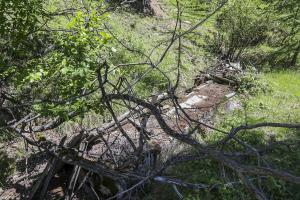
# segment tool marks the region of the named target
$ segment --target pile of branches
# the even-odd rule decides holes
[[[239,84],[237,78],[241,76],[244,71],[244,70],[240,62],[231,62],[227,59],[217,59],[217,62],[212,66],[208,68],[204,71],[200,71],[200,74],[196,76],[195,80],[194,81],[194,85],[199,85],[207,81],[211,80],[215,82],[220,84],[224,84],[232,86],[236,86]]]
[[[105,107],[111,117],[112,121],[99,127],[88,129],[84,127],[70,139],[63,137],[58,144],[44,138],[38,138],[36,134],[57,128],[68,119],[73,118],[79,114],[71,111],[66,118],[58,117],[45,121],[41,115],[33,112],[11,120],[6,123],[10,130],[14,130],[25,140],[26,144],[36,147],[41,151],[47,153],[50,157],[44,171],[24,199],[45,199],[52,179],[65,167],[70,166],[64,195],[66,199],[72,199],[81,192],[85,193],[88,199],[131,199],[138,198],[138,191],[148,184],[153,182],[167,184],[173,186],[175,192],[181,200],[183,196],[177,187],[182,187],[197,190],[211,189],[218,186],[201,183],[189,183],[167,176],[166,171],[171,167],[180,163],[189,161],[209,159],[219,164],[222,169],[230,170],[239,180],[228,180],[224,177],[219,178],[229,182],[223,183],[230,185],[233,181],[244,185],[257,199],[266,200],[268,196],[252,179],[261,180],[265,177],[272,177],[300,185],[300,176],[288,172],[270,165],[265,156],[270,149],[275,149],[284,142],[275,142],[263,148],[259,148],[248,144],[241,136],[245,131],[263,127],[280,127],[293,129],[300,128],[300,124],[273,123],[269,122],[254,124],[244,124],[229,130],[220,130],[190,116],[180,105],[178,101],[177,92],[180,82],[181,68],[182,38],[196,29],[226,4],[225,0],[217,9],[201,21],[185,31],[181,30],[180,10],[179,5],[176,24],[171,38],[160,45],[166,44],[165,49],[157,61],[153,61],[150,56],[136,49],[132,49],[111,32],[112,36],[129,51],[135,52],[145,58],[145,62],[121,64],[114,67],[148,66],[147,71],[131,83],[126,82],[122,76],[116,84],[110,80],[111,66],[106,62],[101,63],[96,73],[97,77],[97,86],[95,90],[87,91],[76,97],[78,98],[96,93],[100,94],[99,102]],[[158,163],[157,158],[161,151],[160,144],[149,142],[153,136],[146,125],[151,117],[159,124],[160,135],[177,141],[194,150],[193,153],[177,153]],[[133,91],[133,85],[151,71],[159,71],[168,82],[168,87],[163,95],[148,99],[138,97]],[[160,69],[160,65],[168,52],[176,44],[178,45],[177,76],[175,83],[171,81],[167,74]],[[198,140],[197,131],[200,125],[224,135],[221,139],[212,144],[205,144]],[[180,121],[184,121],[189,127],[190,132],[183,131],[179,125],[177,127],[169,124],[165,113],[162,108],[167,100],[175,107],[174,117]],[[121,105],[129,111],[119,118],[114,109],[115,104]],[[245,150],[226,151],[227,147],[233,141],[237,143]],[[255,159],[257,164],[249,164],[245,162],[245,158]],[[130,124],[135,130],[128,130],[124,128],[126,124]],[[93,153],[92,149],[100,144],[99,152]],[[16,101],[13,105],[18,106]]]
[[[199,190],[213,187],[214,186],[201,183],[192,184],[176,179],[171,179],[164,175],[165,171],[170,167],[179,163],[194,160],[211,159],[217,162],[222,166],[231,170],[237,175],[245,186],[259,199],[268,199],[262,190],[251,181],[254,176],[260,179],[269,175],[280,179],[298,184],[300,183],[300,177],[270,166],[264,156],[270,148],[275,148],[283,143],[281,142],[275,143],[262,149],[257,148],[248,144],[239,137],[243,131],[263,127],[273,127],[300,128],[300,124],[266,123],[236,126],[229,131],[219,130],[204,123],[200,120],[191,118],[180,106],[173,87],[168,90],[168,95],[153,102],[141,99],[136,96],[118,91],[111,93],[106,90],[105,85],[110,83],[107,77],[109,66],[105,63],[97,70],[99,87],[102,98],[102,103],[106,105],[113,119],[111,123],[89,130],[83,130],[66,143],[66,137],[62,138],[60,145],[46,140],[36,140],[29,135],[45,130],[59,122],[55,121],[38,127],[33,127],[28,124],[38,117],[30,114],[17,123],[22,124],[20,128],[16,124],[12,126],[29,144],[45,151],[52,156],[38,181],[31,191],[30,199],[43,199],[51,180],[57,172],[61,170],[64,165],[73,165],[66,193],[66,199],[72,199],[76,192],[82,188],[93,199],[101,198],[116,199],[130,199],[141,187],[150,182],[158,182],[173,185],[176,193],[178,186]],[[154,145],[147,149],[147,142],[151,136],[146,126],[148,118],[152,116],[155,118],[163,134],[189,146],[196,150],[198,154],[181,154],[175,155],[157,165],[157,156],[160,152],[160,148]],[[166,121],[166,117],[161,109],[163,103],[166,99],[171,100],[174,105],[178,119],[187,121],[190,125],[191,132],[187,133],[182,132],[179,127],[175,128],[170,126]],[[223,138],[213,144],[207,145],[194,138],[198,126],[204,126],[224,134]],[[128,108],[129,112],[118,119],[111,104],[115,101],[122,102]],[[226,145],[230,145],[230,141],[235,141],[245,148],[245,151],[230,152],[224,151]],[[123,128],[125,123],[131,123],[138,133],[137,138]],[[244,157],[253,157],[260,161],[257,165],[249,165],[244,163]],[[93,155],[88,151],[95,145],[101,143],[101,153]],[[113,181],[113,188],[101,184],[108,180]],[[112,130],[117,130],[118,134],[114,138]]]

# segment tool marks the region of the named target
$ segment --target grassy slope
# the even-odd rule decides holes
[[[233,122],[227,125],[227,127],[241,123],[245,123],[245,117],[242,117],[246,114],[248,123],[262,122],[263,121],[294,123],[299,122],[300,118],[299,111],[300,113],[300,92],[299,88],[300,84],[300,73],[296,71],[282,71],[278,72],[261,73],[258,77],[259,79],[256,83],[260,90],[254,95],[238,97],[242,104],[244,109],[240,111],[236,111],[231,113],[224,113],[226,114],[225,118],[229,119],[233,119]],[[219,117],[220,121],[224,121],[224,117],[221,116],[222,112]],[[234,120],[234,116],[241,119]]]
[[[218,127],[228,130],[233,126],[241,124],[245,122],[244,114],[246,109],[248,123],[252,123],[264,121],[296,122],[300,120],[300,73],[296,73],[292,71],[276,72],[261,74],[260,79],[266,81],[268,86],[273,90],[266,93],[261,92],[253,96],[247,98],[243,97],[241,100],[244,104],[245,110],[234,111],[230,113],[225,113],[221,110],[216,117],[216,122]],[[174,0],[164,0],[168,8],[173,14],[167,19],[159,19],[148,17],[144,17],[140,15],[126,12],[117,12],[111,15],[109,23],[117,37],[131,46],[142,50],[149,53],[155,44],[172,36],[166,32],[172,30],[174,23]],[[179,177],[191,182],[197,182],[211,184],[217,183],[218,177],[221,175],[217,173],[219,166],[211,160],[206,160],[203,162],[192,162],[177,166],[171,170]],[[204,41],[195,34],[184,39],[183,70],[183,86],[189,87],[196,72],[205,66],[202,49],[193,45],[192,43],[201,45]],[[228,187],[221,187],[221,189],[211,192],[206,191],[193,193],[184,190],[180,188],[188,199],[249,199],[253,198],[246,194],[244,189],[240,187],[236,190]],[[296,195],[299,188],[287,187],[288,184],[271,179],[267,182],[271,185],[266,190],[271,193],[273,199],[290,199],[289,192]],[[256,139],[251,136],[246,139],[251,142],[255,143],[262,139],[263,142],[268,142],[269,133],[275,134],[278,139],[289,137],[294,138],[298,135],[284,129],[265,129],[261,132],[255,133]],[[172,188],[168,186],[158,185],[144,199],[178,199]],[[177,55],[175,46],[161,65],[162,70],[169,74],[174,75],[176,60]],[[121,61],[128,62],[136,62],[141,61],[136,55],[125,52],[121,47],[114,44],[119,53],[113,62],[118,63]],[[274,161],[278,166],[293,168],[298,162],[294,154]],[[154,70],[149,76],[148,80],[141,85],[137,85],[137,90],[146,88],[155,85],[159,88],[159,84],[164,84],[156,81],[158,74]],[[188,23],[196,23],[200,17],[195,13],[185,12],[184,17],[184,21]],[[165,45],[157,49],[153,55],[154,60],[158,59],[160,54],[164,51]],[[130,68],[129,72],[124,72],[133,75],[141,71],[140,66],[138,70]],[[216,138],[221,136],[212,134],[213,135],[207,139],[212,141]],[[207,23],[202,28],[211,28],[211,24]],[[153,92],[150,87],[148,92]],[[281,166],[282,161],[286,162]],[[299,171],[296,167],[294,170]],[[156,80],[153,84],[152,80]]]
[[[241,95],[235,99],[241,102],[243,108],[229,113],[221,109],[215,117],[217,127],[228,130],[233,126],[244,124],[247,119],[247,123],[255,123],[267,121],[274,122],[278,122],[295,123],[300,121],[300,73],[293,71],[261,73],[259,76],[259,80],[255,82],[259,91],[251,95]],[[218,180],[221,175],[217,172],[220,166],[210,160],[193,162],[182,164],[169,170],[176,173],[177,177],[190,182],[212,184],[219,183]],[[283,129],[266,128],[256,131],[250,131],[245,134],[244,139],[251,144],[259,146],[267,144],[275,136],[275,140],[288,139],[292,140],[299,139],[299,131]],[[178,188],[185,194],[185,199],[253,199],[248,194],[244,188],[239,185],[235,188],[222,186],[219,190],[196,192],[187,191],[182,188]],[[289,149],[281,149],[281,151],[274,151],[266,158],[272,163],[280,168],[288,169],[295,174],[299,174],[300,170],[298,166],[300,162],[300,154],[296,147],[290,147],[294,150],[293,154]],[[270,195],[270,199],[295,199],[300,198],[299,187],[270,178],[264,182],[265,186],[262,188]],[[178,198],[174,192],[173,188],[165,185],[156,185],[149,196],[148,194],[144,199],[176,199]],[[184,20],[195,23],[195,13],[185,15]],[[212,142],[217,138],[222,136],[216,133],[212,133],[211,136],[207,137],[207,142]],[[202,56],[205,54],[199,50],[201,52],[192,52],[197,56]],[[212,28],[210,23],[206,23],[202,28]],[[196,42],[201,44],[203,39],[196,38]],[[192,36],[188,38],[192,41],[195,37]],[[232,145],[236,147],[237,143]],[[174,3],[172,0],[169,2]]]
[[[216,127],[229,131],[232,126],[237,126],[245,122],[245,112],[246,110],[248,123],[253,123],[265,121],[278,122],[300,122],[300,93],[299,89],[300,83],[300,73],[293,71],[279,72],[265,73],[261,74],[258,83],[263,83],[272,89],[266,92],[261,91],[256,94],[246,97],[234,97],[241,101],[245,109],[237,110],[230,112],[225,112],[223,108],[220,108],[219,113],[215,116],[216,120]],[[223,184],[219,180],[220,175],[219,172],[220,166],[210,159],[205,160],[185,163],[171,168],[170,172],[180,178],[188,182],[194,183],[215,184]],[[180,188],[186,199],[213,199],[228,200],[253,199],[239,183],[235,188],[224,186],[211,191],[205,190],[194,192]],[[272,135],[272,140],[288,139],[292,141],[300,138],[300,132],[293,130],[264,128],[259,130],[244,132],[242,138],[248,143],[258,147],[268,144]],[[291,150],[283,147],[280,151],[274,151],[264,158],[277,167],[287,169],[295,174],[299,174],[300,170],[298,166],[300,162],[300,151],[297,146],[290,146]],[[300,198],[300,187],[281,181],[271,178],[267,178],[263,183],[263,187],[264,191],[270,194],[270,199],[296,199]],[[149,194],[145,199],[177,199],[176,195],[170,186],[160,185],[155,187],[150,196]],[[204,139],[207,142],[213,142],[218,138],[224,136],[213,132]],[[237,178],[229,171],[225,170],[228,177],[237,180]],[[242,150],[244,149],[238,145],[232,142],[232,147]],[[248,162],[256,162],[254,158]]]
[[[286,72],[277,72],[261,74],[261,80],[266,80],[268,87],[273,88],[271,92],[264,93],[262,92],[243,100],[249,121],[253,122],[266,121],[297,122],[300,118],[299,112],[300,110],[300,92],[299,88],[300,82],[300,73],[296,73],[291,70]],[[155,44],[171,37],[167,32],[173,29],[174,16],[170,16],[169,19],[157,19],[149,17],[143,17],[137,14],[122,12],[117,12],[111,15],[109,23],[117,37],[128,44],[144,51],[148,52],[153,48]],[[204,162],[197,162],[187,163],[183,165],[177,166],[171,170],[176,172],[177,176],[191,182],[216,183],[220,175],[216,172],[219,167],[209,159]],[[184,66],[183,81],[183,85],[187,87],[192,83],[192,79],[196,71],[203,68],[205,65],[202,58],[204,54],[201,49],[192,45],[189,41],[193,40],[200,45],[203,40],[194,36],[189,36],[189,40],[185,39],[185,51],[183,59]],[[190,199],[252,199],[246,194],[244,189],[231,189],[223,186],[220,190],[212,192],[193,193],[183,190],[184,194]],[[244,123],[244,111],[236,111],[225,114],[220,112],[216,119],[218,126],[227,130],[232,126]],[[176,199],[173,189],[168,186],[159,185],[144,199]],[[285,190],[286,184],[275,180],[269,180],[272,186],[267,189],[273,195],[273,199],[278,199],[289,198],[287,190],[298,191],[291,188]],[[176,53],[176,47],[174,47],[161,65],[163,70],[169,74],[175,69]],[[134,62],[141,61],[133,54],[122,54],[125,52],[118,46],[120,52],[119,57],[115,59],[116,64],[119,61]],[[278,138],[287,137],[295,137],[295,132],[288,132],[284,129],[266,129],[262,132],[275,132]],[[185,21],[195,23],[200,17],[187,14],[184,18]],[[158,58],[166,46],[161,46],[153,55],[154,60]],[[170,0],[165,2],[170,10],[174,13],[174,1]],[[291,157],[286,157],[287,165],[293,166],[298,160],[290,161]],[[130,68],[130,74],[138,73],[139,69],[134,69]],[[145,84],[137,87],[143,88],[154,84],[145,82]],[[158,76],[153,72],[149,78]],[[211,28],[209,23],[202,27]],[[251,137],[249,140],[258,141]],[[215,136],[208,139],[213,140]],[[269,139],[264,135],[264,139]]]
[[[129,46],[142,51],[149,55],[153,48],[155,48],[154,52],[151,55],[151,59],[156,63],[165,50],[172,36],[172,32],[174,29],[176,20],[176,7],[172,0],[162,0],[164,1],[159,1],[166,12],[166,14],[163,18],[159,17],[146,17],[132,12],[123,12],[118,10],[111,15],[108,23],[111,27],[115,35],[126,44]],[[200,46],[195,46],[189,35],[189,37],[182,38],[182,53],[181,58],[182,66],[181,70],[182,74],[181,79],[182,79],[181,83],[183,88],[187,88],[191,86],[193,82],[193,78],[198,71],[203,69],[207,64],[203,50]],[[161,70],[171,77],[171,80],[175,80],[178,54],[178,43],[175,42],[163,61],[159,66]],[[140,83],[145,83],[139,87],[144,90],[149,86],[158,86],[157,90],[164,89],[165,87],[163,81],[158,81],[163,79],[157,70],[153,70],[145,80]],[[120,45],[115,44],[120,53],[118,58],[114,59],[115,63],[122,62],[134,62],[145,61],[133,53],[126,51]],[[200,19],[199,18],[192,20],[188,17],[184,17],[182,25],[183,30],[187,29],[192,21],[194,23]],[[132,74],[137,73],[141,73],[141,65],[135,68],[131,67],[128,71]],[[157,47],[156,45],[164,41],[168,41]],[[155,80],[155,82],[151,82],[151,80]]]
[[[248,119],[253,122],[264,121],[300,122],[300,73],[296,73],[292,71],[274,72],[261,75],[261,80],[266,80],[268,84],[272,88],[271,92],[257,94],[249,98],[241,100],[245,102]],[[171,22],[174,20],[172,16],[168,19],[163,20],[147,17],[142,17],[136,14],[121,12],[113,14],[110,18],[112,20],[108,23],[113,27],[114,32],[124,40],[132,45],[148,52],[153,48],[154,44],[171,36],[165,33],[173,27]],[[174,169],[179,177],[185,178],[188,182],[215,183],[219,176],[216,172],[218,168],[212,161],[208,160],[204,162],[193,162],[178,166]],[[205,65],[202,58],[203,54],[202,50],[192,45],[189,41],[185,41],[185,48],[186,52],[183,57],[184,69],[183,78],[184,86],[188,87],[192,82],[192,78],[197,70],[202,69]],[[207,192],[197,193],[183,192],[192,199],[247,199],[251,198],[243,193],[243,189],[239,190],[233,190],[225,187],[220,190],[212,194]],[[233,125],[237,125],[244,122],[244,111],[235,111],[229,114],[220,112],[215,121],[220,122],[218,126],[227,130]],[[160,186],[153,191],[151,195],[144,199],[176,199],[173,189],[168,187]],[[162,64],[164,71],[168,73],[174,71],[176,58],[176,48],[173,48],[171,52]],[[288,132],[284,129],[268,129],[263,132],[273,132],[280,137],[296,137],[294,132]],[[279,188],[273,187],[270,190],[274,189],[273,194],[277,195],[277,199],[287,197],[280,193],[286,187],[285,183],[276,183]],[[132,62],[140,61],[133,55],[121,55],[122,51],[119,56],[121,60]],[[153,57],[157,59],[159,54],[165,49],[159,47]],[[187,21],[195,22],[198,18],[193,20],[190,16],[186,16]],[[297,159],[292,162],[286,162],[293,167]],[[174,7],[168,4],[169,8],[174,11]],[[189,172],[193,172],[191,176]],[[287,160],[291,159],[288,156]],[[141,88],[145,87],[144,84]],[[156,76],[156,74],[151,75]]]

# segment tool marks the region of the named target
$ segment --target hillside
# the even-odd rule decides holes
[[[199,1],[193,0],[99,1],[51,0],[47,1],[31,0],[27,2],[8,0],[0,3],[0,193],[0,199],[146,199],[299,199],[300,167],[299,133],[300,127],[300,70],[300,41],[299,6],[296,0],[287,1],[245,0],[225,0]]]

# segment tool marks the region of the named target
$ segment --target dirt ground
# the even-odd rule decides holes
[[[232,92],[231,88],[228,86],[215,83],[210,81],[195,87],[190,93],[181,95],[179,99],[180,105],[191,118],[205,123],[212,124],[211,118],[216,107],[221,103],[225,101]],[[31,149],[28,157],[27,172],[26,169],[26,158],[17,159],[16,167],[16,171],[7,181],[6,187],[2,189],[2,194],[0,194],[0,199],[22,199],[23,195],[28,192],[30,187],[34,181],[44,169],[47,161],[47,155],[42,153],[35,153],[36,149]],[[146,129],[151,133],[151,140],[158,144],[162,148],[161,160],[165,160],[170,155],[177,151],[180,151],[183,147],[180,146],[177,141],[164,134],[155,118],[151,116],[148,121]],[[170,127],[175,129],[183,133],[187,133],[189,125],[184,118],[175,118],[175,114],[176,110],[170,102],[164,105],[163,110],[163,115]],[[68,175],[67,174],[56,177],[52,182],[50,188],[52,198],[54,195],[63,196],[63,188],[66,181],[59,180],[63,177]],[[130,137],[136,142],[138,142],[139,133],[137,131],[130,123],[126,123],[123,127],[126,132],[130,133]],[[100,155],[105,150],[101,144],[94,145],[89,154],[93,155]],[[16,149],[22,146],[22,142],[17,142],[5,149],[12,157],[15,152],[16,154]],[[116,130],[110,133],[110,136],[108,140],[114,140],[120,136],[120,132]],[[125,141],[119,140],[116,146],[122,145]],[[53,140],[59,141],[58,138]]]

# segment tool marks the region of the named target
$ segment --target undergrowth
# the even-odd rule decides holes
[[[0,183],[0,188],[2,188],[5,184],[7,180],[6,179],[14,172],[15,168],[15,160],[13,158],[9,158],[5,151],[0,150]]]
[[[232,128],[246,123],[251,124],[262,122],[280,122],[295,123],[300,121],[300,92],[298,88],[300,84],[300,74],[293,71],[281,71],[261,74],[256,78],[249,82],[253,85],[247,90],[252,90],[251,96],[249,93],[243,93],[230,100],[234,102],[239,102],[239,107],[231,111],[225,110],[225,106],[218,110],[215,116],[215,124],[217,128],[228,131]],[[217,163],[210,159],[202,159],[204,160],[187,162],[171,167],[168,172],[185,181],[191,183],[203,183],[213,187],[197,191],[188,190],[184,188],[179,188],[185,199],[194,200],[202,199],[249,200],[254,198],[244,187],[239,181],[238,177],[229,169]],[[300,130],[293,130],[269,128],[262,128],[262,129],[240,132],[238,138],[259,149],[263,148],[275,142],[284,140],[290,144],[300,139]],[[285,169],[294,174],[300,174],[300,149],[294,144],[289,146],[281,145],[275,150],[269,151],[263,158],[280,169]],[[265,193],[269,195],[268,198],[273,200],[292,199],[300,199],[300,187],[271,177],[264,177],[261,181],[260,186]],[[178,199],[172,187],[164,185],[154,186],[152,193],[144,199]],[[200,139],[208,144],[212,144],[225,136],[221,133],[215,132],[210,132],[206,137]],[[224,151],[229,152],[236,150],[241,152],[249,150],[236,142],[232,141]],[[244,158],[243,163],[249,165],[258,163],[256,156]],[[258,184],[257,177],[250,177],[255,184]],[[272,89],[264,90],[265,85]],[[226,184],[229,182],[233,184]]]

